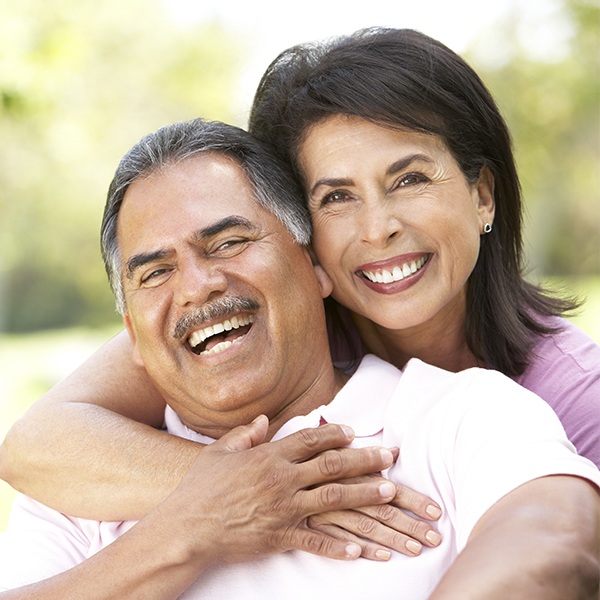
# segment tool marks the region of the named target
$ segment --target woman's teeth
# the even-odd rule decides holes
[[[385,269],[374,271],[362,271],[362,274],[371,281],[377,283],[392,283],[403,279],[417,272],[427,261],[427,255],[425,255],[416,260],[405,263],[396,266],[391,270]]]

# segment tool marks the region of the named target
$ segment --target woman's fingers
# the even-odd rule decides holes
[[[398,509],[389,505],[381,505],[353,510],[339,511],[311,516],[308,522],[310,527],[341,539],[360,543],[363,550],[362,555],[373,560],[386,560],[386,549],[388,556],[390,549],[409,556],[419,555],[423,546],[434,547],[440,543],[441,537],[437,531],[427,523],[414,518]]]

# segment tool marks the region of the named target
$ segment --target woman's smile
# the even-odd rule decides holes
[[[423,274],[423,269],[429,260],[431,254],[426,254],[405,255],[382,261],[363,265],[357,269],[356,274],[365,280],[367,285],[372,289],[381,293],[390,293],[388,284],[392,284],[404,281],[406,285],[411,285],[419,279]]]

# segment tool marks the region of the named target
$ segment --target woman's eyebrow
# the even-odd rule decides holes
[[[353,185],[353,180],[348,178],[322,178],[317,181],[314,185],[309,192],[310,195],[314,194],[317,189],[321,186],[332,187],[340,187],[349,186]]]
[[[402,158],[395,162],[391,164],[388,168],[386,172],[387,175],[391,175],[405,169],[414,162],[420,161],[424,162],[433,163],[434,161],[428,156],[424,154],[419,153],[415,153]]]
[[[419,153],[415,153],[402,158],[396,161],[389,166],[386,171],[387,176],[403,170],[412,163],[418,161],[422,161],[430,163],[434,162],[429,156]],[[337,187],[350,186],[354,184],[354,181],[350,178],[344,177],[334,178],[336,177],[329,178],[325,177],[318,180],[314,185],[309,192],[309,194],[314,194],[318,187],[322,186],[331,187]]]

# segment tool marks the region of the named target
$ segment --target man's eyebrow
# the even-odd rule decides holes
[[[135,255],[128,259],[126,265],[126,275],[128,279],[132,279],[134,272],[141,267],[147,264],[155,261],[164,259],[170,253],[166,250],[161,250],[163,249]]]
[[[412,163],[416,161],[422,161],[430,163],[434,162],[428,155],[417,153],[406,156],[391,164],[386,171],[386,175],[391,175],[404,169]],[[318,180],[310,190],[310,194],[313,194],[319,186],[334,187],[339,187],[350,186],[354,184],[353,180],[349,178],[323,178]]]
[[[250,231],[258,231],[259,227],[244,217],[237,215],[231,215],[195,232],[191,238],[196,242],[201,242],[226,230],[231,228],[240,227]],[[147,264],[164,259],[171,253],[167,250],[163,249],[137,254],[128,259],[126,265],[126,275],[128,279],[132,278],[135,271]]]
[[[196,241],[202,241],[218,234],[228,229],[239,227],[251,231],[257,231],[259,227],[244,217],[237,215],[231,215],[195,232],[192,238]]]

